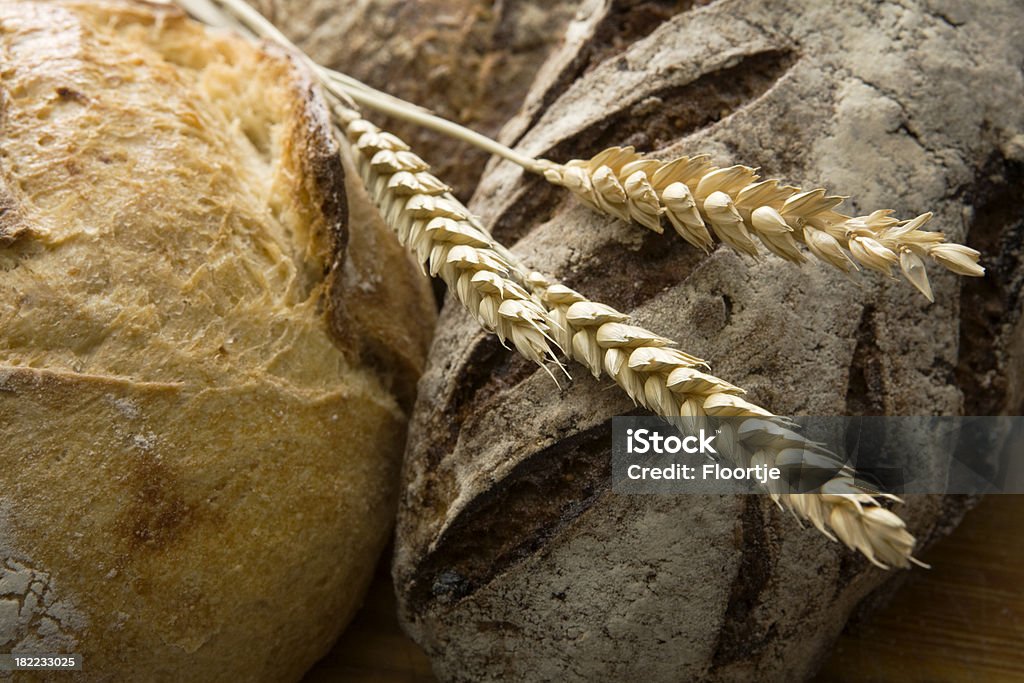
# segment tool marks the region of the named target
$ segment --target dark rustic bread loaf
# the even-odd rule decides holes
[[[523,151],[561,161],[587,157],[612,144],[633,144],[667,157],[708,151],[718,163],[745,163],[804,187],[824,186],[852,196],[856,214],[891,205],[903,217],[934,209],[939,228],[983,251],[990,276],[971,283],[934,271],[936,304],[930,306],[911,286],[868,275],[853,282],[824,267],[787,265],[772,257],[755,264],[722,247],[707,257],[672,234],[660,235],[600,215],[506,162],[486,172],[470,206],[526,261],[595,299],[632,313],[639,324],[680,341],[683,349],[710,360],[716,375],[747,389],[753,402],[783,414],[988,414],[1020,411],[1021,209],[1017,195],[1024,156],[1023,51],[1011,28],[1024,22],[1019,2],[987,1],[968,14],[955,3],[746,2],[722,0],[681,13],[588,71],[574,71],[572,57],[558,51],[563,69],[545,68],[505,135]],[[556,389],[547,375],[488,337],[453,302],[442,314],[410,433],[394,571],[405,628],[427,649],[442,680],[794,681],[811,675],[856,606],[900,574],[883,572],[757,497],[621,497],[609,491],[610,416],[637,410],[612,386],[575,366],[573,380]],[[923,545],[949,531],[964,509],[960,499],[916,496],[897,508]],[[620,3],[586,3],[573,36],[602,25]],[[608,39],[593,29],[590,44]]]

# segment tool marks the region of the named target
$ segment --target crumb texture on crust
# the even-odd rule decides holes
[[[391,525],[409,394],[422,367],[433,319],[430,296],[401,251],[371,218],[346,223],[346,205],[360,196],[346,186],[324,105],[314,87],[288,56],[201,28],[172,8],[138,2],[0,2],[0,435],[0,651],[31,651],[58,640],[86,656],[86,680],[133,679],[293,680],[327,648],[357,607]],[[375,246],[372,256],[349,252]]]

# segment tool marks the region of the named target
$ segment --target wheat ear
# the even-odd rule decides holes
[[[661,234],[663,215],[679,235],[696,247],[709,251],[713,245],[712,233],[738,252],[759,258],[760,250],[754,237],[770,251],[786,260],[799,263],[805,260],[799,242],[817,258],[848,273],[859,265],[892,276],[893,266],[898,266],[906,278],[930,300],[934,300],[923,260],[928,257],[959,275],[982,276],[985,270],[978,264],[980,253],[963,245],[947,243],[942,233],[920,229],[933,217],[928,212],[906,222],[893,218],[891,210],[878,210],[866,216],[851,217],[834,211],[844,197],[829,196],[824,189],[804,191],[773,179],[761,180],[753,168],[740,165],[718,168],[704,155],[663,161],[645,157],[630,147],[612,147],[587,160],[575,160],[543,171],[550,182],[567,188],[593,208],[627,221],[634,221]]]
[[[813,525],[825,535],[858,550],[877,566],[910,566],[914,541],[903,521],[856,481],[855,473],[820,444],[809,441],[766,410],[742,398],[743,390],[701,370],[704,362],[675,348],[675,342],[630,323],[627,316],[606,305],[585,299],[584,295],[533,272],[527,282],[549,309],[551,329],[556,330],[556,341],[571,357],[589,368],[596,379],[603,371],[620,386],[633,401],[693,433],[704,418],[749,418],[722,422],[717,442],[730,460],[741,467],[756,465],[794,467],[805,465],[836,473],[821,489],[821,494],[788,494],[771,481],[764,487],[777,503]]]
[[[362,118],[356,110],[335,102],[335,112],[356,155],[356,164],[377,206],[398,237],[434,275],[441,275],[459,300],[472,312],[479,309],[478,320],[488,330],[499,331],[504,322],[517,350],[531,360],[542,364],[551,351],[538,345],[552,340],[569,356],[586,366],[598,378],[603,369],[635,402],[666,418],[749,417],[753,419],[721,425],[723,452],[738,465],[796,466],[800,463],[839,470],[816,494],[792,494],[767,488],[774,500],[827,535],[863,553],[876,566],[909,566],[914,540],[902,520],[856,483],[854,472],[836,461],[830,453],[784,426],[769,412],[741,398],[743,390],[698,369],[704,362],[675,348],[673,341],[627,323],[629,317],[535,273],[523,277],[526,268],[490,238],[441,182],[427,172],[427,167],[400,139]],[[516,342],[515,325],[524,325],[525,345]],[[507,306],[511,314],[501,317]]]
[[[774,179],[762,180],[751,167],[737,165],[719,169],[705,154],[663,161],[643,156],[630,147],[612,147],[587,160],[570,160],[566,165],[524,155],[493,140],[324,67],[317,67],[324,81],[345,92],[361,104],[456,137],[509,160],[559,186],[568,189],[594,209],[662,233],[664,218],[688,243],[710,252],[715,237],[739,252],[760,259],[758,243],[785,260],[797,263],[807,260],[799,244],[817,258],[847,273],[863,266],[891,277],[895,266],[930,301],[934,300],[925,265],[926,258],[960,275],[979,277],[984,275],[979,252],[963,245],[947,242],[943,233],[921,229],[933,218],[929,212],[908,220],[895,219],[892,210],[877,210],[868,215],[852,217],[834,210],[845,198],[828,195],[824,189],[804,191]]]
[[[880,505],[880,499],[859,487],[850,468],[837,463],[828,451],[789,430],[779,418],[740,397],[742,390],[698,369],[704,361],[671,347],[672,341],[629,323],[625,315],[535,273],[530,274],[511,252],[495,242],[404,142],[363,118],[336,79],[329,78],[257,12],[240,0],[187,0],[186,8],[199,17],[236,28],[251,37],[270,38],[294,50],[320,75],[340,131],[351,147],[364,184],[389,225],[426,271],[445,280],[449,288],[484,328],[511,342],[519,353],[546,368],[545,361],[554,358],[549,342],[559,345],[566,354],[585,365],[597,378],[603,369],[636,402],[676,423],[708,417],[750,417],[735,426],[723,425],[725,451],[738,464],[824,464],[838,471],[819,493],[793,494],[767,488],[776,502],[812,524],[827,536],[861,552],[878,567],[910,566],[914,540],[899,517]]]

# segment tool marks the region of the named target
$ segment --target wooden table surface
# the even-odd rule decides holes
[[[916,570],[887,606],[844,634],[818,678],[820,682],[855,683],[886,681],[942,683],[1024,681],[1024,496],[1002,495],[986,498],[951,536],[938,543],[922,558],[934,567],[930,570]],[[400,631],[395,614],[395,600],[386,567],[382,564],[362,610],[329,654],[306,676],[306,683],[429,683],[434,681],[426,655]]]

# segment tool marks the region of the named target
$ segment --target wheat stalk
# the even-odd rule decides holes
[[[362,118],[356,110],[336,101],[333,108],[353,149],[363,181],[388,224],[432,274],[442,276],[456,296],[470,311],[479,310],[478,320],[487,330],[500,330],[502,321],[510,325],[506,334],[515,335],[515,325],[523,325],[520,335],[529,335],[525,350],[512,335],[514,345],[524,356],[540,364],[551,352],[538,346],[550,340],[599,378],[602,369],[637,403],[690,431],[701,417],[745,417],[758,418],[721,426],[722,451],[737,465],[795,466],[805,464],[839,470],[818,494],[792,494],[766,488],[776,502],[812,524],[827,536],[861,552],[878,567],[909,566],[914,539],[898,516],[879,505],[879,499],[860,488],[851,469],[837,462],[829,452],[778,423],[775,415],[741,398],[743,390],[698,369],[705,362],[677,349],[672,341],[629,323],[627,316],[533,272],[523,278],[525,267],[492,240],[441,182],[427,172],[426,164],[399,139]],[[512,313],[504,320],[500,314],[509,306]]]
[[[978,264],[980,253],[963,245],[947,243],[942,233],[920,229],[933,217],[929,212],[905,222],[892,217],[892,210],[878,210],[866,216],[853,217],[834,211],[844,198],[828,195],[824,189],[804,191],[773,179],[761,180],[753,168],[740,165],[718,168],[704,155],[663,161],[645,157],[630,147],[610,147],[588,160],[574,160],[542,171],[549,182],[567,188],[593,208],[626,221],[634,221],[661,234],[664,216],[679,235],[695,246],[709,252],[714,243],[712,233],[736,251],[758,259],[761,253],[755,238],[771,252],[792,263],[806,260],[798,242],[817,258],[845,272],[858,268],[858,264],[891,277],[896,265],[907,279],[932,302],[933,296],[923,260],[928,257],[957,274],[982,277],[985,269]]]
[[[721,168],[712,164],[708,156],[680,157],[667,162],[643,156],[630,147],[612,147],[587,160],[572,160],[564,164],[525,155],[482,135],[387,94],[375,90],[343,74],[318,66],[320,77],[361,104],[466,141],[482,149],[505,158],[559,186],[568,189],[594,209],[662,234],[664,218],[684,240],[708,252],[714,245],[714,236],[737,251],[757,259],[762,255],[758,243],[785,260],[797,263],[807,260],[798,243],[817,258],[847,273],[862,266],[891,277],[894,266],[930,301],[934,299],[924,263],[927,258],[958,274],[978,277],[984,275],[979,252],[963,245],[947,242],[941,232],[921,230],[933,218],[930,212],[905,221],[892,217],[893,210],[877,210],[868,215],[853,217],[834,211],[844,198],[829,195],[821,188],[805,191],[773,179],[761,180],[754,169],[740,165]]]
[[[335,102],[335,111],[357,156],[357,165],[378,207],[399,238],[423,262],[430,262],[430,274],[439,274],[451,285],[456,297],[472,311],[479,300],[481,309],[500,310],[509,301],[523,302],[531,291],[543,307],[545,317],[529,319],[531,331],[542,327],[566,354],[585,365],[598,378],[602,369],[637,403],[691,431],[695,426],[691,421],[705,416],[758,418],[722,426],[722,452],[738,465],[796,466],[802,463],[839,470],[823,487],[820,494],[793,494],[767,488],[775,501],[828,536],[858,550],[879,567],[909,566],[915,540],[898,516],[879,505],[879,499],[860,488],[851,469],[840,464],[825,450],[776,422],[773,414],[741,398],[742,390],[698,369],[704,362],[672,347],[673,341],[629,324],[627,316],[533,272],[525,278],[526,289],[519,284],[525,269],[508,251],[498,247],[462,206],[399,139],[361,118],[357,111]],[[470,258],[470,270],[460,271],[464,259],[452,260],[452,244],[471,246],[481,254],[495,254],[501,261],[503,281],[491,270],[476,270],[486,259]],[[520,351],[523,355],[540,364],[544,355]],[[478,319],[486,326],[493,319],[482,314]],[[487,286],[483,293],[471,286],[478,282]],[[676,418],[690,418],[691,424],[681,424]],[[446,272],[447,264],[454,264],[452,272]]]
[[[339,130],[351,149],[363,182],[387,223],[430,275],[441,277],[483,328],[510,342],[520,354],[545,368],[546,360],[556,360],[549,343],[554,343],[598,377],[603,369],[634,401],[682,427],[692,429],[703,417],[746,417],[750,419],[722,426],[722,449],[736,464],[791,465],[803,463],[834,468],[836,475],[818,493],[792,494],[766,486],[774,501],[813,525],[826,536],[859,551],[878,567],[909,567],[914,540],[901,518],[879,504],[881,498],[860,487],[851,468],[842,465],[826,450],[789,429],[784,421],[741,397],[742,390],[699,369],[706,363],[673,347],[673,341],[628,323],[627,316],[525,268],[513,254],[496,242],[438,178],[429,173],[428,165],[402,141],[362,117],[342,79],[315,65],[260,15],[241,0],[181,0],[193,15],[217,25],[228,25],[249,36],[273,40],[293,50],[321,77]],[[545,161],[543,171],[555,167]]]
[[[922,230],[933,216],[928,212],[905,222],[892,217],[892,210],[877,210],[866,216],[851,217],[834,210],[845,198],[827,195],[824,189],[804,191],[773,179],[761,180],[754,169],[743,165],[717,168],[706,154],[663,161],[643,156],[630,147],[612,147],[587,160],[572,160],[563,164],[522,154],[491,139],[324,67],[316,66],[324,82],[348,94],[358,103],[468,142],[484,150],[507,159],[572,192],[592,208],[625,221],[635,222],[661,234],[666,220],[684,240],[708,252],[714,247],[714,236],[737,251],[757,259],[762,255],[758,243],[786,261],[800,263],[806,260],[800,244],[815,257],[847,273],[862,266],[891,277],[895,266],[930,302],[934,299],[924,262],[927,258],[958,274],[977,277],[985,274],[977,250],[947,241],[941,232]]]
[[[785,260],[799,264],[807,259],[798,243],[817,258],[847,273],[862,266],[891,277],[894,266],[930,301],[935,301],[925,267],[926,257],[959,275],[983,277],[979,251],[947,241],[941,232],[921,230],[933,215],[927,212],[905,222],[892,217],[893,210],[877,210],[868,215],[853,217],[834,211],[845,198],[829,195],[822,188],[804,191],[774,179],[762,180],[753,168],[737,165],[721,168],[712,164],[707,154],[664,161],[643,156],[632,147],[611,147],[586,160],[575,159],[563,164],[529,156],[417,106],[373,88],[349,76],[316,64],[243,0],[177,0],[200,20],[227,25],[288,46],[298,52],[328,90],[340,97],[464,141],[506,159],[572,192],[590,207],[628,222],[634,222],[662,234],[663,218],[688,242],[708,252],[715,246],[712,234],[738,252],[760,259],[758,243]]]

